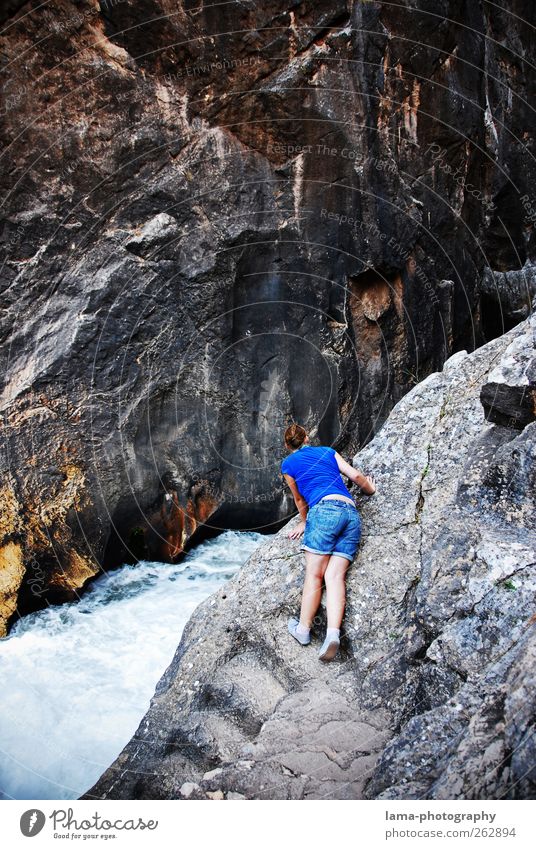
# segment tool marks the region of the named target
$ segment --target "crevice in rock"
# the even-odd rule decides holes
[[[415,511],[415,522],[419,524],[425,501],[423,490],[423,482],[429,471],[431,459],[432,443],[429,443],[427,447],[427,460],[425,468],[423,470],[419,481],[418,494]]]
[[[480,294],[480,315],[483,344],[488,342],[503,335],[517,325],[523,318],[522,316],[517,318],[503,311],[500,300],[493,298],[486,294]]]
[[[348,295],[345,306],[345,320],[355,353],[356,364],[360,380],[359,388],[362,398],[358,416],[354,426],[357,430],[360,444],[365,445],[381,427],[395,404],[417,381],[408,361],[406,332],[404,322],[403,307],[404,289],[401,271],[384,266],[367,269],[360,274],[348,277]]]
[[[27,0],[4,0],[2,5],[3,7],[0,11],[0,26],[7,22],[10,18],[14,18],[22,7],[29,1]]]
[[[431,659],[426,657],[428,649],[433,642],[436,639],[437,633],[436,635],[427,637],[421,647],[415,650],[411,657],[412,660],[432,663]]]
[[[318,45],[325,42],[326,38],[336,30],[339,31],[344,30],[351,22],[351,15],[349,18],[347,11],[345,10],[331,20],[321,29],[315,34],[312,40],[305,49],[309,48],[311,43]]]

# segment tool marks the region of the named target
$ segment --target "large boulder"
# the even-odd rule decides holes
[[[319,663],[317,653],[325,623],[324,607],[318,612],[312,646],[301,648],[286,632],[286,618],[298,610],[305,561],[297,543],[286,536],[296,518],[258,549],[236,577],[198,608],[185,630],[173,660],[159,682],[148,711],[131,741],[83,798],[494,798],[536,798],[536,770],[534,766],[536,537],[536,421],[495,424],[487,418],[479,396],[491,377],[522,384],[529,362],[535,363],[535,316],[471,354],[461,351],[399,401],[379,433],[354,459],[355,465],[375,474],[378,492],[372,498],[357,497],[365,528],[359,552],[348,574],[348,597],[341,657],[330,665]]]

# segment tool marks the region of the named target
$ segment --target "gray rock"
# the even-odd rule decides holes
[[[358,499],[364,531],[358,555],[350,569],[341,658],[330,665],[321,665],[316,656],[326,618],[322,606],[315,624],[313,645],[303,649],[286,632],[286,618],[298,610],[304,557],[286,534],[294,519],[258,549],[236,577],[197,609],[133,739],[83,798],[182,798],[184,785],[199,798],[238,793],[247,798],[437,798],[536,798],[534,763],[535,640],[534,599],[536,586],[535,491],[536,423],[509,428],[488,422],[479,395],[493,369],[507,369],[511,379],[519,379],[527,365],[525,354],[512,359],[512,351],[531,352],[535,315],[514,329],[471,354],[460,352],[401,399],[376,437],[354,459],[354,464],[376,476],[377,495]]]
[[[509,427],[523,428],[528,423],[536,420],[536,333],[528,346],[525,339],[517,339],[513,341],[500,364],[489,374],[487,383],[482,387],[481,399],[489,421]]]

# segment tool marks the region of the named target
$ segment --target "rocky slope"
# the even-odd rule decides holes
[[[16,614],[70,598],[101,568],[142,557],[174,559],[204,520],[217,527],[264,526],[286,517],[290,506],[278,475],[282,428],[292,418],[315,430],[320,440],[352,454],[376,432],[397,400],[456,350],[473,348],[526,316],[534,281],[534,175],[530,121],[530,70],[536,62],[527,20],[530,0],[514,0],[506,11],[493,4],[401,0],[396,4],[337,0],[208,4],[173,0],[12,2],[3,5],[1,15],[2,309],[0,313],[2,439],[0,505],[0,635]]]
[[[328,798],[469,799],[536,798],[536,607],[536,316],[471,354],[460,351],[401,400],[372,442],[354,458],[354,464],[376,475],[377,495],[359,500],[365,530],[360,550],[349,572],[343,655],[329,666],[316,660],[325,614],[319,613],[314,644],[303,649],[286,632],[286,618],[298,610],[304,559],[297,542],[287,539],[287,525],[258,549],[236,577],[197,609],[133,739],[83,798]]]

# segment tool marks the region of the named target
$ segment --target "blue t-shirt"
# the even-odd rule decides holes
[[[293,452],[284,459],[281,465],[281,473],[289,475],[295,479],[298,489],[310,508],[326,495],[337,494],[352,497],[341,476],[335,457],[335,449],[325,446],[315,446],[305,445]]]

